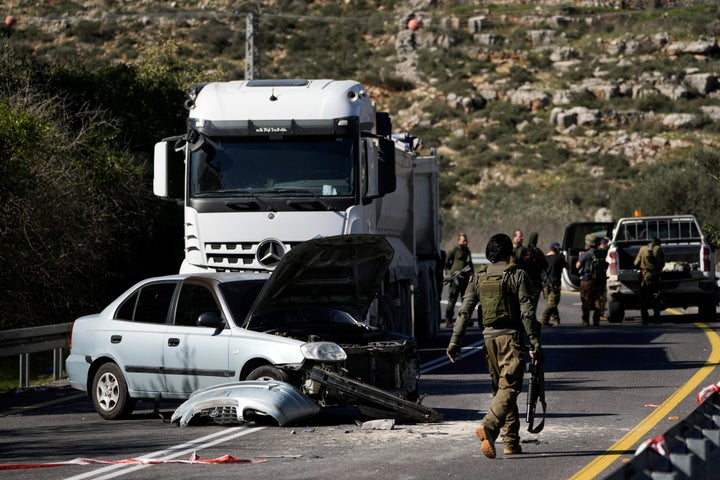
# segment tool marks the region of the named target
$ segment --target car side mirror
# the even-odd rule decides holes
[[[218,329],[222,329],[225,325],[223,321],[217,312],[202,312],[198,317],[196,324],[196,326],[203,327]]]

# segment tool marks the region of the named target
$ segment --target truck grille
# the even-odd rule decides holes
[[[227,271],[266,271],[274,269],[281,257],[297,244],[268,239],[258,243],[206,243],[204,249],[208,267],[220,272]]]

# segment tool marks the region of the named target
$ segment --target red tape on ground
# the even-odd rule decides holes
[[[226,455],[213,459],[201,460],[197,454],[193,454],[188,460],[172,459],[139,459],[107,460],[84,458],[79,458],[63,462],[34,463],[22,464],[0,464],[0,470],[28,469],[35,468],[42,468],[72,465],[111,464],[138,464],[153,465],[169,463],[202,464],[212,464],[263,463],[268,460],[262,459],[239,459],[230,455]]]

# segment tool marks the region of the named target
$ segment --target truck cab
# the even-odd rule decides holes
[[[437,159],[418,155],[418,140],[408,134],[393,134],[390,114],[377,111],[362,84],[351,80],[278,79],[203,83],[192,87],[185,105],[189,112],[185,134],[163,140],[155,145],[154,193],[161,198],[180,198],[184,208],[185,255],[180,272],[267,272],[273,270],[283,255],[309,239],[339,235],[364,234],[383,234],[395,253],[368,322],[402,333],[434,337],[440,317],[438,272],[441,245]],[[174,171],[179,170],[183,181],[174,181]]]

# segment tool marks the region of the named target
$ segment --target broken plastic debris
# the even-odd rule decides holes
[[[363,430],[393,430],[395,425],[395,419],[380,419],[365,422],[361,425]]]

